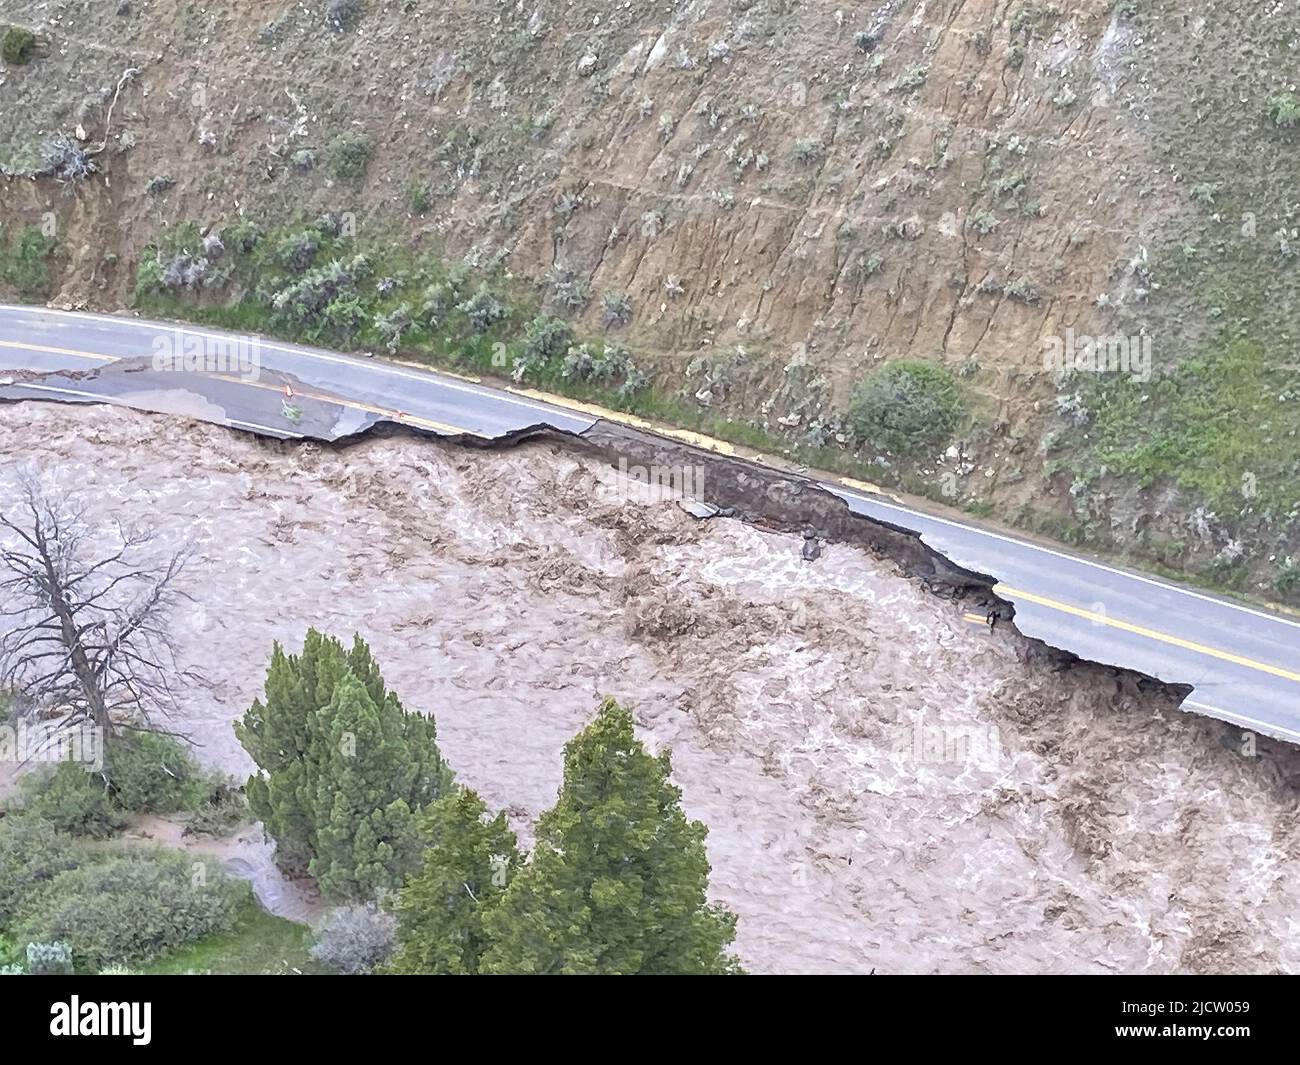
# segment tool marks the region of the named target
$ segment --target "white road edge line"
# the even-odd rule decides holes
[[[1300,742],[1300,732],[1277,725],[1271,725],[1252,718],[1188,699],[1181,704],[1181,708],[1189,708],[1200,711],[1228,722],[1251,726],[1255,726],[1258,731],[1275,736],[1281,735]]]
[[[120,397],[72,389],[49,386],[17,382],[11,387],[47,392],[57,393],[86,398],[99,403],[115,404],[140,409]],[[215,424],[225,424],[231,426],[239,426],[269,433],[288,439],[302,439],[302,435],[275,428],[236,419],[226,419],[224,423],[214,423],[197,415],[180,415]]]
[[[78,396],[94,399],[98,402],[117,403],[123,405],[128,405],[117,397],[109,395],[45,385],[17,381],[9,387],[29,390],[49,392]]]
[[[1280,623],[1300,629],[1300,622],[1254,609],[1240,604],[1206,595],[1190,589],[1124,570],[978,527],[968,525],[856,493],[829,482],[823,482],[833,493],[842,497],[849,496],[858,501],[910,515],[1068,561],[1079,563],[1092,568],[1197,599],[1201,601],[1239,611],[1267,621]]]

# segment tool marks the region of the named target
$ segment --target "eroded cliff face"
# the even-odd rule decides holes
[[[1048,972],[1295,971],[1300,952],[1290,928],[1298,905],[1297,748],[1260,741],[1257,748],[1228,726],[1176,710],[1176,698],[1098,666],[1064,669],[1005,625],[992,630],[858,546],[830,542],[816,563],[801,559],[802,539],[724,518],[701,522],[615,470],[553,443],[482,452],[404,435],[336,448],[260,440],[211,425],[111,408],[28,403],[0,406],[0,492],[28,469],[54,490],[81,494],[91,519],[148,524],[161,554],[187,549],[184,589],[194,597],[169,625],[179,665],[197,672],[169,726],[193,736],[205,764],[243,775],[252,769],[230,726],[260,692],[273,640],[296,646],[308,627],[366,637],[405,706],[436,716],[441,747],[458,776],[522,829],[555,800],[563,747],[607,693],[633,707],[639,733],[654,750],[669,746],[687,812],[708,823],[713,895],[740,914],[738,951],[753,972]],[[249,831],[219,850],[297,916],[311,910],[267,873],[266,850]]]
[[[979,0],[891,0],[875,5],[728,0],[663,3],[367,3],[343,32],[330,28],[321,9],[287,3],[5,2],[4,17],[41,30],[44,54],[0,83],[0,141],[11,169],[32,165],[43,137],[81,125],[102,172],[68,197],[50,179],[5,181],[5,215],[29,223],[52,211],[60,228],[55,302],[112,306],[128,303],[141,250],[166,226],[189,220],[218,229],[240,215],[273,220],[328,210],[354,210],[360,231],[504,271],[556,310],[557,278],[588,295],[567,312],[592,331],[600,329],[604,291],[627,292],[633,312],[625,337],[665,393],[798,441],[852,449],[840,421],[853,385],[882,361],[905,356],[943,361],[961,376],[972,417],[957,450],[879,475],[1068,539],[1105,545],[1177,568],[1216,564],[1269,591],[1289,555],[1298,554],[1296,440],[1300,422],[1277,337],[1294,295],[1285,235],[1293,213],[1279,180],[1298,145],[1271,108],[1286,93],[1290,4],[1219,3],[1193,15],[1164,0],[1085,0],[1067,5]],[[1267,349],[1256,393],[1211,385],[1226,425],[1266,426],[1240,448],[1165,433],[1147,402],[1180,425],[1214,416],[1190,392],[1104,395],[1044,369],[1045,342],[1068,335],[1152,337],[1152,373],[1171,374],[1229,322]],[[337,181],[324,163],[331,141],[349,133],[370,137],[371,160],[361,181]],[[1262,495],[1234,491],[1248,473]],[[1259,239],[1240,236],[1248,213]],[[107,108],[128,69],[111,122]]]
[[[435,206],[410,234],[538,278],[560,265],[601,288],[624,287],[636,302],[638,341],[681,362],[694,357],[702,341],[770,351],[778,374],[804,344],[809,365],[844,386],[872,360],[912,351],[1039,370],[1039,335],[1084,313],[1151,210],[1132,211],[1115,176],[1145,163],[1124,106],[1126,30],[1106,2],[1080,4],[1068,19],[1029,8],[1012,19],[995,3],[895,3],[850,11],[832,4],[715,3],[518,5],[374,5],[354,33],[331,33],[319,15],[290,5],[236,4],[204,13],[195,5],[133,4],[125,16],[101,5],[65,4],[46,61],[8,74],[15,112],[5,119],[10,137],[40,113],[94,130],[104,94],[129,65],[141,71],[119,107],[111,154],[133,146],[104,168],[127,210],[109,247],[138,251],[160,222],[193,218],[216,225],[239,209],[337,206],[340,192],[321,177],[295,175],[285,155],[359,126],[376,141],[369,179],[359,197],[376,225],[399,226],[412,180],[430,180]],[[90,100],[64,88],[61,108],[44,99],[57,65]],[[156,199],[142,195],[142,185],[161,173],[177,183]],[[76,297],[90,278],[72,275],[63,296]]]

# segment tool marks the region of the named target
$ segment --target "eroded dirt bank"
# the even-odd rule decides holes
[[[437,715],[443,749],[459,775],[520,825],[551,803],[560,776],[560,749],[607,693],[632,704],[647,743],[670,746],[688,812],[709,824],[714,895],[741,914],[738,949],[751,971],[1297,971],[1300,952],[1289,932],[1300,895],[1289,861],[1300,846],[1296,823],[1300,754],[1265,745],[1249,759],[1228,727],[1178,712],[1172,700],[1095,667],[1057,672],[1010,631],[985,629],[857,547],[831,544],[814,564],[800,559],[801,540],[727,519],[698,523],[670,502],[647,502],[610,470],[549,444],[475,453],[413,439],[378,439],[340,450],[257,441],[213,426],[113,409],[21,404],[0,407],[0,499],[23,465],[39,465],[56,483],[85,489],[99,515],[159,525],[170,545],[194,550],[186,581],[197,602],[175,620],[179,655],[209,682],[188,694],[183,723],[203,744],[200,758],[237,774],[249,767],[228,726],[258,692],[272,639],[297,644],[309,624],[339,633],[363,632],[408,705]]]

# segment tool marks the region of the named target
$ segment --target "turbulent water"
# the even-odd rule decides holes
[[[480,453],[410,438],[369,441],[342,451],[259,441],[203,424],[112,409],[23,404],[0,408],[0,500],[23,465],[39,467],[49,482],[85,493],[95,515],[154,525],[167,545],[193,551],[183,580],[196,601],[173,619],[177,654],[205,678],[187,691],[179,726],[201,742],[200,759],[237,774],[250,767],[229,726],[259,692],[272,640],[297,645],[309,624],[344,637],[361,632],[407,705],[436,716],[443,750],[459,776],[520,828],[555,799],[563,746],[607,694],[633,705],[642,737],[655,750],[669,745],[688,813],[708,823],[713,896],[740,914],[737,950],[753,972],[1271,971],[1300,969],[1300,951],[1290,933],[1300,894],[1289,863],[1298,846],[1295,752],[1262,742],[1255,758],[1228,727],[1180,713],[1166,697],[1142,693],[1104,668],[1059,671],[1005,626],[991,632],[857,548],[831,544],[814,564],[801,560],[801,540],[722,519],[699,523],[671,503],[641,499],[611,471],[547,444]],[[237,860],[266,864],[254,834],[246,834]]]

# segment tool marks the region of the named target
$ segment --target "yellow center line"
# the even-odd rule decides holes
[[[1022,599],[1100,624],[1146,637],[1161,642],[1289,680],[1300,684],[1300,674],[1280,667],[1265,663],[1137,625],[1111,618],[1103,614],[1063,603],[999,583],[992,589],[1004,598]]]
[[[841,485],[871,495],[880,496],[901,504],[902,500],[875,484],[846,476],[841,476],[837,479]]]
[[[599,418],[659,434],[724,455],[736,455],[736,449],[732,444],[695,431],[661,424],[639,416],[612,410],[598,405],[535,389],[506,386],[505,390],[513,394],[586,415],[593,418]]]

